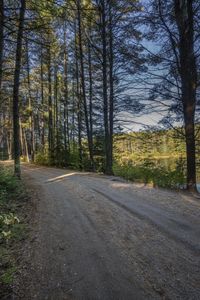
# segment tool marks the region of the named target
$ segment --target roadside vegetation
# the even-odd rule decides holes
[[[151,182],[155,185],[171,187],[184,187],[191,192],[197,192],[198,166],[198,149],[200,98],[200,73],[200,39],[199,30],[200,8],[196,0],[162,0],[136,1],[122,0],[118,1],[98,0],[91,1],[75,0],[66,1],[26,0],[6,1],[0,0],[0,153],[6,153],[9,159],[14,158],[14,174],[20,179],[20,160],[22,156],[29,162],[94,171],[100,171],[108,175],[119,174],[129,179]],[[153,142],[156,136],[164,148],[172,142],[172,137],[162,136],[160,129],[173,130],[177,126],[180,137],[173,137],[172,146],[178,143],[181,148],[180,154],[170,146],[168,150],[158,150]],[[134,138],[139,148],[128,151],[127,159],[124,158],[126,150],[120,149],[116,150],[116,138],[121,137],[125,131],[127,140]],[[138,130],[150,129],[132,137],[127,133],[134,128]],[[161,163],[160,159],[175,161],[168,165]],[[138,142],[146,139],[146,143]]]
[[[126,163],[120,165],[115,163],[114,167],[114,171],[115,175],[120,176],[128,180],[135,182],[147,184],[151,184],[155,187],[160,187],[177,189],[184,188],[186,182],[182,166],[177,164],[177,167],[174,169],[167,169],[166,167],[156,166],[156,164],[149,160],[145,160],[144,164],[135,164],[137,165]]]
[[[0,167],[0,299],[11,296],[14,276],[17,271],[18,267],[18,261],[20,254],[20,250],[22,243],[27,236],[27,232],[26,217],[24,212],[26,208],[27,198],[23,184],[17,178],[13,176],[13,169],[7,166],[6,167],[1,164]]]
[[[148,130],[144,131],[118,134],[114,135],[113,154],[114,158],[113,163],[113,171],[114,175],[120,176],[128,180],[135,182],[147,184],[151,184],[155,187],[160,187],[178,189],[182,189],[186,188],[186,155],[184,141],[182,136],[178,135],[176,130]],[[48,151],[36,154],[35,161],[37,164],[58,166],[59,167],[64,167],[66,166],[72,169],[80,169],[78,162],[78,149],[73,155],[69,156],[67,162],[64,158],[64,155],[59,157],[59,160],[53,162],[48,159]],[[104,172],[105,168],[105,163],[99,138],[94,144],[94,150],[95,148],[94,157],[95,170],[98,172]],[[87,148],[87,144],[85,141],[83,149],[82,169],[87,171],[90,170],[89,155]],[[199,181],[199,159],[197,154],[197,178]],[[26,157],[22,158],[26,161]]]
[[[155,131],[147,131],[124,134],[116,136],[114,146],[115,162],[113,168],[115,175],[121,176],[125,179],[140,183],[151,184],[155,187],[159,187],[181,189],[186,188],[186,156],[183,138],[177,136],[177,132],[174,130],[157,130]]]

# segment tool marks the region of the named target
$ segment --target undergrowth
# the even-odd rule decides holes
[[[11,294],[12,290],[12,286],[15,273],[17,269],[16,262],[16,253],[18,246],[19,242],[23,240],[26,236],[27,230],[24,220],[21,213],[21,210],[24,205],[24,203],[27,199],[23,185],[20,180],[13,176],[12,168],[7,166],[6,167],[0,164],[0,299],[7,296]]]
[[[147,160],[147,161],[141,164],[126,163],[120,164],[115,162],[113,169],[115,175],[120,176],[128,180],[135,182],[147,184],[151,184],[155,187],[159,187],[177,189],[185,187],[185,176],[184,167],[181,161],[176,163],[176,167],[172,169],[157,165]]]

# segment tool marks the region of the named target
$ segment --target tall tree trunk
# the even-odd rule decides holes
[[[27,74],[28,88],[29,110],[29,127],[31,139],[31,161],[34,162],[35,150],[35,131],[34,116],[32,103],[31,88],[30,71],[29,58],[29,54],[28,39],[26,39],[26,51],[27,69]]]
[[[48,52],[48,108],[49,112],[48,123],[48,142],[49,160],[51,164],[53,161],[53,123],[52,98],[52,87],[51,70],[51,50],[49,47]]]
[[[195,144],[195,116],[196,100],[197,78],[197,69],[194,51],[194,19],[193,4],[193,0],[188,0],[184,1],[178,0],[174,0],[175,15],[176,21],[178,27],[179,35],[179,44],[180,66],[180,74],[182,86],[182,98],[184,118],[185,132],[186,146],[187,168],[187,186],[188,190],[192,191],[196,191],[196,167]]]
[[[71,134],[71,138],[72,142],[73,152],[75,151],[75,107],[76,109],[75,100],[75,76],[73,75],[72,91],[72,119]]]
[[[2,86],[3,68],[3,58],[4,40],[4,0],[0,0],[0,106],[3,102],[2,95]],[[4,122],[3,120],[3,125],[2,129],[3,133],[2,134],[3,138],[3,142],[5,139],[4,134]],[[3,152],[4,150],[4,142],[3,143]]]
[[[105,140],[105,173],[109,175],[112,174],[112,169],[110,163],[110,141],[109,130],[109,126],[108,111],[109,113],[108,104],[108,96],[107,91],[108,87],[107,80],[108,79],[107,72],[107,44],[106,23],[106,15],[105,0],[101,0],[101,7],[102,27],[102,50],[103,48],[102,56],[103,60],[102,64],[103,70],[102,68],[103,82],[103,104],[104,120]]]
[[[113,169],[113,125],[114,105],[114,88],[113,69],[114,60],[113,49],[113,35],[112,8],[112,1],[110,1],[109,4],[109,55],[109,77],[110,90],[109,109],[109,123],[110,127],[109,134],[109,155],[108,159],[109,169],[113,174],[112,167]]]
[[[24,21],[26,6],[26,0],[21,0],[21,4],[19,21],[19,25],[17,37],[16,59],[15,62],[14,82],[13,91],[13,128],[14,150],[14,172],[16,176],[20,178],[21,173],[20,166],[20,145],[19,124],[19,96],[20,74],[21,67],[22,49],[23,36],[24,28]]]
[[[93,87],[92,70],[91,53],[91,46],[89,40],[88,41],[88,62],[89,80],[89,122],[90,136],[91,142],[90,140],[92,151],[92,157],[93,155],[93,147],[94,149],[93,142]],[[93,161],[93,171],[95,168],[94,162]]]
[[[80,0],[77,1],[78,22],[78,32],[79,50],[80,60],[81,80],[81,85],[82,91],[83,103],[84,109],[85,121],[87,136],[89,152],[91,166],[92,170],[94,168],[93,151],[92,142],[92,138],[89,126],[88,116],[87,101],[86,97],[85,80],[85,74],[84,67],[83,54],[82,35],[82,29],[81,10],[81,4]]]
[[[45,144],[45,111],[44,113],[45,108],[44,103],[45,105],[44,100],[44,78],[43,61],[43,49],[41,45],[41,54],[40,65],[41,63],[40,70],[41,87],[41,95],[42,111],[42,126],[41,139],[41,143],[43,148],[43,152],[44,152]]]
[[[3,57],[4,41],[4,0],[0,0],[0,101],[2,100],[1,97],[2,80],[3,70]]]
[[[67,48],[66,29],[66,24],[65,22],[64,31],[64,139],[65,153],[65,157],[67,158],[66,156],[68,151],[70,151],[69,146],[70,148],[69,141],[69,109],[68,90],[68,65]]]
[[[59,159],[59,137],[58,120],[58,72],[56,64],[54,67],[54,131],[56,146],[56,152],[55,157],[57,162]]]
[[[77,107],[77,112],[78,130],[78,144],[79,162],[79,168],[81,171],[83,167],[82,142],[82,118],[81,109],[82,105],[81,96],[80,86],[79,79],[79,70],[78,57],[79,57],[78,53],[78,49],[76,41],[76,22],[75,24],[75,62],[76,68],[75,73],[76,71],[76,89]]]

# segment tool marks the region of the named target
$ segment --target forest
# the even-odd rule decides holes
[[[161,130],[144,130],[141,132],[133,132],[114,136],[114,160],[113,169],[115,174],[123,177],[126,179],[136,182],[148,184],[153,184],[154,187],[162,187],[176,189],[185,189],[186,187],[187,166],[184,135],[182,135],[178,132],[180,128],[175,129]],[[197,134],[196,141],[196,174],[197,184],[199,181],[199,145],[198,124],[196,127]]]
[[[159,131],[173,132],[174,143],[180,148],[184,162],[173,183],[165,186],[184,185],[188,190],[196,191],[199,140],[198,136],[200,52],[199,48],[200,36],[200,8],[199,1],[161,0],[140,1],[132,0],[84,0],[24,0],[18,1],[0,0],[0,147],[2,159],[14,159],[16,176],[20,177],[20,160],[54,166],[101,172],[109,175],[118,174],[127,177],[128,168],[123,162],[123,156],[130,157],[129,164],[142,166],[141,172],[152,168],[152,150],[156,152],[155,145],[151,143],[151,133],[154,132],[159,137]],[[136,149],[139,144],[138,139],[147,139],[145,145],[141,143],[135,154],[130,149],[120,150],[120,137],[128,142],[131,135],[139,137],[133,140]],[[151,115],[155,113],[156,123],[145,125]],[[141,118],[139,133],[134,132],[134,126],[139,118]],[[151,162],[142,162],[137,153],[143,153]],[[163,174],[169,171],[161,164],[159,168]],[[145,174],[138,177],[145,182]],[[180,164],[171,168],[175,171]],[[168,177],[174,176],[169,172]]]
[[[0,0],[0,299],[33,300],[91,300],[176,300],[200,299],[200,146],[200,0]]]

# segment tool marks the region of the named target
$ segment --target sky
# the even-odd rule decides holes
[[[150,113],[145,113],[139,116],[126,112],[119,113],[118,118],[121,120],[118,122],[123,129],[124,132],[137,131],[144,130],[146,126],[157,126],[159,121],[161,120],[163,116],[162,116],[158,113],[154,112]],[[123,121],[124,119],[124,123]]]

